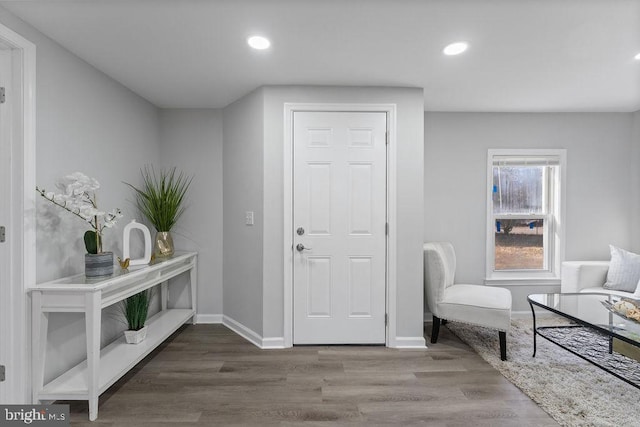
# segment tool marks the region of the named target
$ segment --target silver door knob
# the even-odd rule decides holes
[[[308,248],[303,245],[303,244],[300,243],[296,245],[296,247],[297,251],[301,252],[305,250],[311,250],[311,248]]]

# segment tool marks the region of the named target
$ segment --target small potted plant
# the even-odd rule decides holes
[[[36,186],[36,191],[46,200],[80,218],[89,224],[91,230],[86,231],[84,235],[84,241],[87,252],[85,256],[85,275],[90,278],[111,275],[113,271],[113,252],[103,252],[103,232],[107,229],[113,227],[118,219],[122,217],[120,209],[115,209],[109,212],[100,211],[97,206],[96,192],[100,187],[99,181],[80,172],[75,172],[60,179],[55,186],[63,192],[59,193],[48,192]]]
[[[155,257],[168,257],[174,254],[173,238],[170,231],[184,212],[185,208],[183,204],[185,196],[193,178],[177,172],[175,167],[168,170],[161,170],[158,175],[152,167],[148,166],[141,170],[143,181],[142,187],[138,188],[128,183],[124,183],[135,191],[136,204],[140,212],[147,218],[157,231],[153,250]]]
[[[147,328],[145,324],[147,319],[149,305],[151,300],[151,290],[149,289],[122,300],[122,311],[128,327],[128,330],[124,331],[126,342],[132,344],[137,344],[141,342],[146,338]]]

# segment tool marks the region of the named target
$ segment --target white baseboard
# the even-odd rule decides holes
[[[261,348],[264,349],[283,349],[285,348],[284,341],[284,337],[276,337],[272,338],[263,338]]]
[[[194,323],[201,324],[219,324],[223,323],[223,315],[221,314],[196,314],[196,322]]]
[[[223,315],[222,324],[227,327],[253,344],[262,349],[281,349],[285,348],[284,343],[284,337],[264,338],[259,335],[259,334],[226,315]]]
[[[262,349],[281,349],[285,348],[284,343],[284,337],[262,338],[259,334],[228,316],[221,314],[196,314],[196,324],[222,324],[227,327],[253,344]]]
[[[276,337],[264,338],[254,331],[237,321],[226,315],[218,314],[196,314],[196,323],[201,324],[222,324],[256,346],[262,349],[282,349],[286,348],[284,344],[284,337]],[[403,349],[427,349],[424,337],[396,337],[393,343],[390,343],[389,347]]]
[[[424,337],[421,336],[417,337],[396,337],[394,341],[390,343],[390,347],[394,348],[403,349],[426,349],[426,343]]]
[[[226,315],[223,315],[222,324],[230,329],[250,342],[260,348],[262,348],[262,337],[258,334],[252,330],[240,323]]]

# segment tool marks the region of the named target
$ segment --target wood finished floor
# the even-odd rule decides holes
[[[71,426],[230,426],[351,425],[382,426],[397,425],[458,426],[553,426],[558,425],[532,401],[444,327],[441,328],[439,342],[425,350],[398,350],[372,346],[304,346],[281,350],[260,350],[222,325],[190,325],[181,329],[100,397],[98,420],[89,423],[86,402],[58,402],[71,404]]]

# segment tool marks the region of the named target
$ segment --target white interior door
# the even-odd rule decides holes
[[[12,297],[10,278],[11,259],[10,242],[0,242],[0,365],[6,366],[8,371],[6,381],[0,383],[0,403],[7,403],[9,398],[8,391],[13,389],[10,360],[11,360],[10,348],[7,344],[13,342],[12,333],[10,329],[12,309],[11,305]],[[11,115],[10,102],[0,103],[0,200],[4,201],[0,205],[0,226],[7,227],[7,238],[11,238],[9,227],[11,223],[11,206],[7,201],[11,200]],[[6,97],[11,98],[11,51],[0,43],[0,86],[6,90]]]
[[[293,170],[293,265],[293,344],[336,344],[385,343],[386,247],[386,142],[387,116],[382,112],[295,112],[293,130],[294,165]]]

